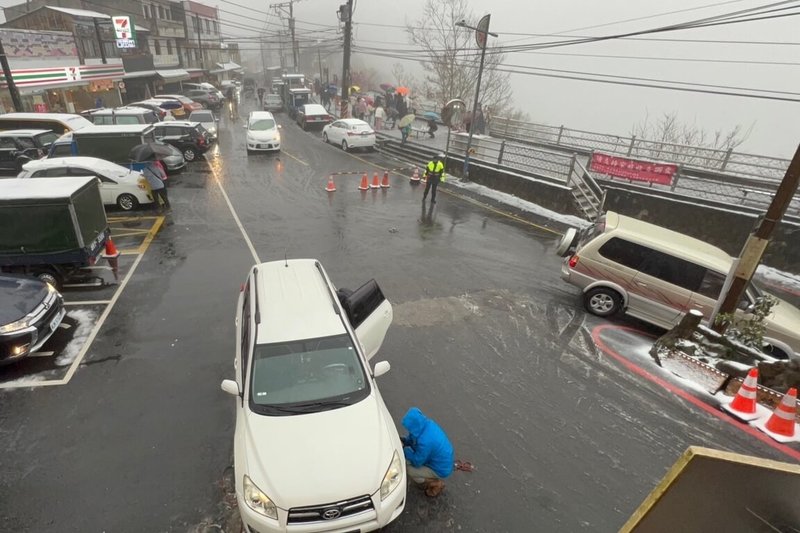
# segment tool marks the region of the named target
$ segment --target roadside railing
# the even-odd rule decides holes
[[[576,150],[586,154],[596,151],[636,158],[680,164],[685,168],[690,168],[762,178],[777,181],[782,180],[790,160],[733,151],[678,144],[602,133],[519,121],[503,117],[494,117],[490,125],[491,135],[567,150]]]

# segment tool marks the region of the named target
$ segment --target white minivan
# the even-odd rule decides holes
[[[633,218],[609,211],[594,224],[580,232],[574,229],[567,231],[556,252],[565,257],[562,266],[562,279],[581,288],[586,311],[605,317],[625,313],[665,329],[675,327],[688,310],[698,310],[707,318],[712,314],[734,259],[721,249],[700,240]],[[794,358],[800,360],[800,310],[785,301],[775,298],[777,303],[765,321],[764,352],[779,359]],[[749,316],[762,291],[754,282],[747,286],[736,315]]]
[[[336,290],[321,264],[312,258],[266,262],[252,267],[239,294],[236,316],[235,378],[222,382],[222,389],[236,398],[236,423],[234,441],[235,492],[246,531],[271,532],[367,532],[382,528],[402,514],[406,497],[406,476],[403,449],[397,430],[378,390],[376,378],[390,370],[389,362],[381,361],[370,367],[369,360],[378,352],[392,319],[392,308],[374,279],[354,291]]]
[[[246,130],[246,147],[248,155],[252,152],[265,150],[274,151],[281,149],[281,137],[279,131],[280,127],[277,123],[272,113],[264,111],[254,111],[249,114],[247,122],[244,126]]]

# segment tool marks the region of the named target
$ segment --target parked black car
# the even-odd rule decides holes
[[[0,279],[0,364],[10,363],[28,355],[41,347],[59,326],[65,314],[63,298],[52,285],[31,277],[6,274],[1,274]]]
[[[153,125],[156,139],[160,141],[174,146],[183,153],[184,159],[188,162],[194,161],[199,156],[206,152],[210,147],[213,141],[208,133],[199,123],[182,121],[167,121]]]
[[[0,170],[7,171],[20,172],[24,164],[32,160],[39,159],[47,154],[52,143],[57,139],[58,135],[49,130],[41,130],[27,129],[25,130],[12,130],[0,132]]]

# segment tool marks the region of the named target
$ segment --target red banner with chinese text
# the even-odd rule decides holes
[[[632,180],[649,182],[671,186],[673,177],[678,169],[676,164],[658,163],[636,160],[599,153],[593,153],[590,165],[590,170],[611,176]]]

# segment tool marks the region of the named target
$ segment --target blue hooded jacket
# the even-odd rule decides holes
[[[430,468],[441,478],[446,478],[452,473],[454,466],[454,450],[446,434],[436,422],[428,418],[417,407],[411,407],[403,418],[402,424],[409,432],[409,437],[403,440],[408,444],[404,446],[404,456],[412,466],[417,467],[426,466]]]

